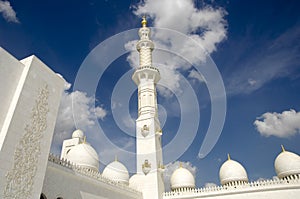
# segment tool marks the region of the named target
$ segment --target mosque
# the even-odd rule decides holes
[[[140,59],[140,64],[133,74],[132,79],[138,87],[138,117],[136,121],[136,174],[130,176],[126,166],[116,159],[105,167],[103,171],[99,172],[99,160],[97,152],[86,140],[84,132],[78,129],[74,131],[71,138],[63,141],[60,157],[49,154],[61,95],[64,85],[64,80],[50,69],[34,55],[19,61],[0,47],[0,86],[2,93],[0,111],[0,198],[9,199],[31,199],[35,198],[46,199],[180,199],[194,199],[198,198],[217,199],[264,199],[268,198],[277,199],[295,199],[300,198],[300,156],[295,153],[286,151],[282,145],[282,151],[275,160],[274,167],[278,178],[267,180],[250,182],[245,168],[237,161],[230,158],[222,164],[219,173],[220,185],[215,187],[201,188],[196,188],[194,177],[189,170],[181,166],[175,170],[170,179],[171,191],[165,192],[163,178],[164,170],[161,140],[162,132],[158,118],[156,90],[156,84],[160,79],[159,69],[152,65],[152,53],[154,45],[150,38],[150,30],[147,26],[147,21],[143,18],[141,27],[138,32],[140,39],[136,45]]]

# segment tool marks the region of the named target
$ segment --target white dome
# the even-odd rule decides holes
[[[129,174],[127,169],[123,164],[118,161],[114,161],[107,165],[103,171],[102,176],[106,178],[110,179],[114,181],[126,184],[130,183],[129,182]]]
[[[97,152],[95,151],[93,147],[86,143],[82,143],[73,147],[67,155],[67,158],[68,160],[76,165],[97,171],[98,171],[99,164],[99,160]]]
[[[195,181],[194,177],[190,171],[184,168],[180,167],[181,168],[176,169],[173,173],[170,180],[171,182],[171,189],[174,190],[180,188],[195,188]]]
[[[248,180],[247,173],[245,169],[239,162],[229,159],[225,162],[224,162],[220,169],[219,173],[220,181],[222,185],[226,185],[227,183],[240,181],[244,182],[248,182]]]
[[[280,153],[275,160],[274,167],[275,165],[275,170],[279,178],[283,178],[287,176],[296,174],[300,174],[300,156],[294,153],[283,150],[284,151]]]
[[[139,174],[134,174],[136,175],[131,176],[129,180],[129,187],[130,187],[136,190],[143,190],[141,189],[142,187],[142,182],[143,184],[142,179],[143,176]]]
[[[72,135],[72,138],[79,138],[84,139],[84,135],[83,131],[82,131],[79,129],[78,129],[74,131]]]

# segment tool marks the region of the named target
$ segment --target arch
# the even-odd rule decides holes
[[[46,195],[43,193],[42,194],[41,192],[40,199],[47,199]]]

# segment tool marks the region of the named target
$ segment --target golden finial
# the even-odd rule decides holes
[[[142,23],[141,21],[142,27],[146,27],[147,23],[146,17],[145,14],[142,18]]]
[[[285,149],[283,145],[281,145],[282,151],[283,152],[285,152]]]
[[[179,162],[179,168],[182,168],[182,162]]]
[[[84,143],[86,143],[86,136],[84,136],[83,144]]]
[[[115,157],[115,161],[118,161],[118,158],[116,154]]]
[[[230,160],[231,160],[229,152],[227,155],[229,161]]]

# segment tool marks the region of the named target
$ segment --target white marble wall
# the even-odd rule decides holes
[[[0,85],[7,85],[6,89],[1,90],[1,100],[7,101],[0,106],[9,106],[1,108],[1,115],[4,119],[0,127],[1,131],[0,136],[2,140],[0,154],[0,198],[22,198],[26,199],[39,198],[42,190],[42,184],[44,179],[50,147],[54,130],[60,100],[64,85],[64,81],[35,56],[31,56],[19,62],[4,50],[0,50],[0,55],[1,59],[0,66],[0,72],[1,76],[8,76],[5,78],[0,78]],[[11,81],[13,85],[9,85]]]
[[[2,48],[0,46],[0,92],[1,90],[0,99],[1,104],[0,107],[0,151],[1,149],[5,138],[6,132],[3,128],[3,124],[5,120],[7,115],[15,92],[21,75],[24,68],[24,65]]]

